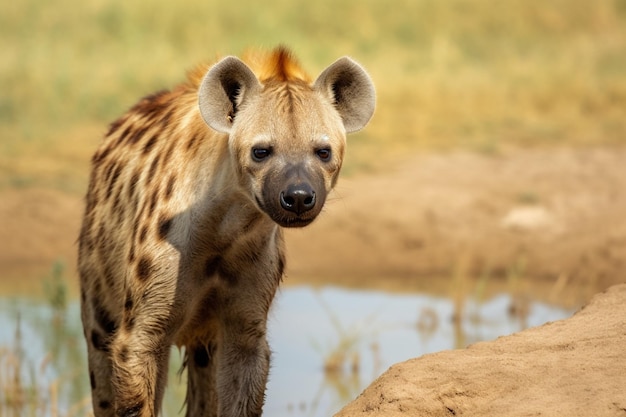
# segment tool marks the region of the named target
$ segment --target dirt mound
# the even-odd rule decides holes
[[[593,298],[590,303],[571,318],[534,328],[489,342],[478,343],[465,349],[435,353],[395,365],[375,381],[355,400],[338,413],[335,417],[378,416],[499,416],[626,416],[626,373],[623,368],[626,363],[626,285],[618,285]]]

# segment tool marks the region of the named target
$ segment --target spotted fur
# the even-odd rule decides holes
[[[82,319],[87,343],[94,412],[96,416],[157,416],[162,401],[171,344],[184,348],[188,379],[186,410],[188,416],[256,416],[261,414],[271,353],[265,337],[268,310],[284,272],[285,260],[282,227],[302,227],[315,220],[336,180],[343,160],[346,133],[364,127],[374,111],[374,87],[361,66],[343,57],[312,82],[284,47],[270,53],[254,58],[250,66],[232,56],[190,72],[186,82],[169,91],[161,91],[144,98],[112,124],[94,155],[79,243],[79,263]]]

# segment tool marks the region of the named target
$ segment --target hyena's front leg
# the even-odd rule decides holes
[[[169,358],[170,346],[164,336],[156,328],[136,326],[131,331],[123,330],[116,339],[112,350],[113,368],[113,379],[116,401],[115,400],[116,417],[156,417],[159,412],[166,383]],[[154,323],[144,318],[148,325]],[[140,316],[135,320],[142,320]]]
[[[266,313],[262,313],[258,316],[250,315],[249,310],[247,315],[232,313],[225,316],[223,320],[223,341],[218,350],[218,361],[217,380],[219,417],[252,417],[261,415],[264,400],[270,360],[270,351],[266,338]]]
[[[212,340],[204,343],[186,347],[186,362],[188,377],[186,403],[187,410],[186,417],[217,417],[217,405],[216,376],[217,362],[216,358],[217,350],[216,340]]]
[[[112,376],[112,364],[110,354],[110,346],[115,334],[115,326],[112,320],[107,320],[104,326],[100,324],[93,312],[94,306],[83,302],[81,307],[82,311],[82,317],[87,344],[89,374],[92,396],[93,409],[96,417],[114,417],[114,394],[111,382]],[[103,316],[102,310],[99,316]]]
[[[100,351],[88,344],[88,359],[89,375],[92,392],[92,401],[94,413],[96,417],[114,417],[114,393],[112,388],[111,379],[112,375],[111,370],[111,361],[109,355],[105,352]]]

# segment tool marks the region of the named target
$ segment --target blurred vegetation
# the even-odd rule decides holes
[[[59,322],[63,320],[67,309],[68,301],[68,286],[64,276],[64,271],[65,267],[63,261],[57,260],[53,265],[50,276],[43,280],[43,287],[45,296],[53,312],[53,322]]]
[[[50,186],[72,192],[83,192],[88,160],[107,124],[145,94],[179,83],[188,67],[224,54],[240,54],[250,47],[270,48],[280,43],[290,46],[313,76],[340,55],[352,55],[370,71],[378,88],[378,110],[371,125],[352,140],[347,170],[368,169],[414,149],[446,149],[457,147],[493,153],[507,145],[552,145],[623,144],[626,140],[626,0],[507,0],[499,2],[484,0],[349,0],[321,2],[277,0],[233,4],[212,0],[198,0],[135,2],[116,0],[57,0],[53,2],[23,0],[4,4],[0,24],[0,187]]]

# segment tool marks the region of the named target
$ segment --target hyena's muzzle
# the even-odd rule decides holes
[[[278,224],[283,227],[302,227],[311,223],[320,212],[325,202],[327,194],[323,173],[307,166],[303,163],[289,164],[284,169],[269,172],[263,183],[262,201],[258,201],[261,208]]]

